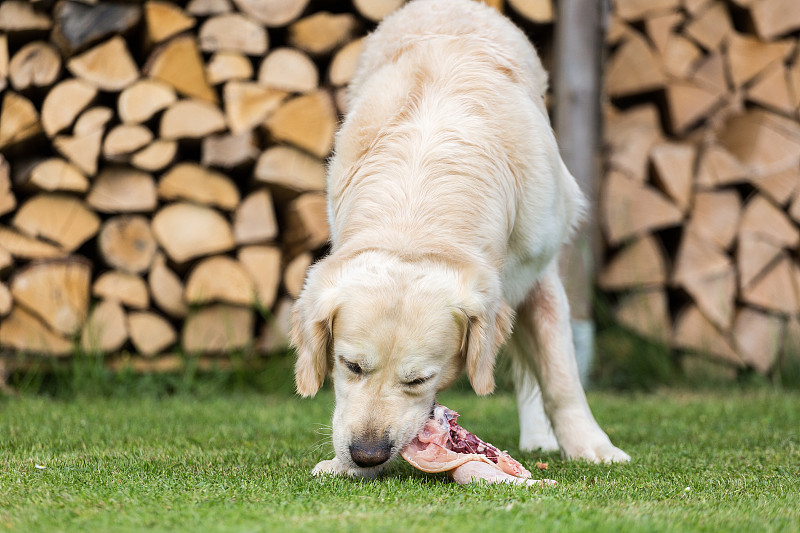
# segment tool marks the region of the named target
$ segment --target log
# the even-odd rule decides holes
[[[696,183],[700,186],[708,188],[739,183],[746,181],[749,176],[749,171],[736,157],[723,147],[716,145],[709,145],[704,151],[700,160],[696,176]]]
[[[82,171],[90,176],[94,176],[97,171],[97,160],[100,153],[102,140],[106,123],[113,117],[113,111],[105,107],[94,107],[85,111],[78,117],[73,128],[73,135],[57,135],[53,140],[53,144],[65,157]]]
[[[187,353],[226,353],[236,350],[246,349],[252,344],[254,321],[254,316],[251,308],[219,304],[207,306],[188,316],[184,324],[182,335],[182,348]]]
[[[615,315],[616,319],[624,326],[648,339],[654,339],[668,345],[672,327],[669,312],[666,292],[662,288],[653,290],[637,291],[626,295],[621,301],[616,310]]]
[[[36,317],[18,306],[14,306],[9,316],[0,321],[0,345],[18,352],[38,354],[45,354],[53,356],[64,356],[71,355],[74,350],[72,342],[51,330]]]
[[[785,329],[785,321],[775,316],[763,313],[747,308],[741,308],[737,314],[732,331],[733,344],[744,362],[763,374],[769,373],[776,361],[781,347]]]
[[[11,294],[8,288],[4,283],[0,282],[0,317],[5,317],[10,313],[13,306],[13,299]]]
[[[680,135],[684,133],[698,122],[707,117],[711,112],[721,101],[721,95],[715,91],[710,91],[704,87],[693,82],[676,80],[667,84],[666,91],[670,125],[673,133]]]
[[[178,100],[174,90],[171,86],[156,80],[142,79],[133,84],[122,92],[118,100],[118,112],[121,119],[124,123],[138,124],[147,121],[160,111],[167,108]]]
[[[324,11],[320,11],[302,19],[289,26],[288,40],[291,45],[313,55],[327,55],[340,45],[350,41],[358,26],[356,17],[349,13],[334,14]]]
[[[277,352],[285,352],[289,347],[289,340],[290,320],[292,305],[292,300],[285,297],[279,301],[271,318],[263,327],[256,344],[257,351],[264,354],[269,354]]]
[[[266,124],[273,137],[280,141],[286,141],[321,158],[326,157],[332,148],[336,126],[338,121],[335,108],[329,95],[323,91],[317,91],[288,100],[267,119]]]
[[[330,237],[330,232],[327,215],[327,202],[324,194],[317,193],[307,193],[301,195],[290,203],[287,209],[286,220],[286,228],[283,233],[283,241],[294,250],[315,250],[327,242]]]
[[[770,66],[785,60],[794,47],[793,41],[781,41],[765,43],[756,38],[733,32],[727,39],[727,56],[730,75],[735,87],[740,87]]]
[[[694,169],[697,151],[693,144],[685,143],[678,143],[671,142],[659,144],[653,147],[650,153],[650,157],[655,169],[655,177],[662,190],[669,195],[684,212],[688,209],[691,199]]]
[[[782,206],[786,205],[793,196],[795,191],[800,183],[800,168],[796,167],[790,167],[785,170],[768,175],[756,176],[751,177],[751,182],[764,196],[769,198],[775,203]]]
[[[100,219],[95,213],[89,210],[81,200],[71,196],[55,193],[41,193],[28,200],[17,210],[12,221],[14,227],[34,238],[41,237],[57,244],[65,251],[70,253],[76,250],[85,242],[91,238],[98,232],[100,225]]]
[[[131,156],[130,162],[133,166],[146,171],[156,171],[164,169],[172,163],[177,153],[178,147],[177,141],[158,139],[140,150]]]
[[[727,7],[723,2],[713,2],[698,15],[685,27],[684,32],[702,46],[708,51],[718,50],[727,37],[733,33],[733,27]]]
[[[668,40],[673,33],[673,30],[684,20],[684,16],[679,12],[666,12],[666,13],[654,15],[647,18],[644,22],[647,35],[653,43],[659,54],[663,54]]]
[[[692,72],[703,55],[700,49],[691,41],[677,34],[669,36],[664,50],[662,54],[662,59],[664,71],[670,76],[678,78],[686,78]]]
[[[779,256],[782,250],[780,247],[768,241],[752,236],[741,236],[738,242],[737,253],[737,266],[739,274],[739,285],[742,290],[750,286]]]
[[[201,162],[203,166],[212,166],[229,169],[253,163],[260,154],[256,138],[252,131],[247,131],[237,135],[229,134],[213,135],[203,138],[201,152]]]
[[[70,59],[67,64],[67,68],[73,75],[102,90],[112,92],[118,92],[129,86],[138,79],[139,75],[138,67],[129,52],[125,41],[122,37],[116,36],[101,44],[96,46],[81,54]]]
[[[607,114],[605,124],[604,141],[608,146],[610,153],[608,157],[610,166],[623,172],[640,182],[644,182],[647,176],[648,156],[653,145],[662,140],[662,130],[658,111],[654,105],[642,105],[623,113],[613,114]]]
[[[699,277],[691,277],[685,280],[682,285],[706,318],[723,331],[727,331],[731,326],[735,309],[735,300],[737,284],[735,270],[731,264],[723,273],[703,278]]]
[[[253,76],[253,67],[249,59],[241,53],[224,51],[213,54],[206,68],[206,73],[209,83],[213,85],[217,85],[228,81],[239,80],[237,81],[250,80]]]
[[[662,286],[666,280],[666,266],[663,249],[653,236],[645,236],[640,239],[626,246],[615,255],[598,277],[598,285],[607,291],[628,289],[634,287],[640,288],[657,287]]]
[[[351,41],[340,49],[334,56],[328,71],[328,78],[331,84],[338,87],[348,84],[354,75],[361,50],[363,42],[363,38]]]
[[[175,344],[177,340],[177,335],[171,324],[161,316],[152,312],[129,312],[127,325],[131,341],[137,353],[141,354],[147,357],[152,357],[166,350]]]
[[[72,1],[59,1],[54,9],[55,26],[51,39],[59,45],[65,56],[70,56],[92,44],[111,36],[124,34],[128,32],[138,24],[141,18],[141,9],[138,5],[112,2],[95,3],[94,5]]]
[[[61,72],[61,57],[53,45],[43,41],[35,41],[25,45],[14,55],[9,64],[9,80],[14,89],[20,91],[34,87],[48,87],[54,84]]]
[[[232,180],[223,174],[203,167],[195,163],[185,162],[173,166],[161,179],[158,184],[158,196],[165,200],[188,200],[205,205],[216,206],[226,210],[234,210],[239,204],[240,198],[238,190]]]
[[[646,17],[649,14],[664,11],[674,11],[678,9],[680,4],[679,0],[618,0],[615,4],[617,15],[623,19],[629,21],[639,20]]]
[[[14,266],[14,261],[13,257],[9,251],[4,248],[0,247],[0,275],[4,278],[9,274]]]
[[[9,59],[8,40],[6,34],[0,34],[0,91],[4,90],[7,86],[8,82],[9,66]]]
[[[14,33],[36,31],[44,31],[49,30],[52,26],[52,20],[47,14],[35,10],[30,2],[23,0],[7,0],[4,2],[0,3],[0,31],[13,34]]]
[[[722,250],[728,249],[734,241],[738,228],[741,211],[741,202],[737,193],[732,190],[720,190],[716,191],[698,191],[695,195],[690,219],[685,231],[687,231]]]
[[[405,0],[353,0],[353,4],[359,13],[367,19],[374,22],[378,22],[401,6],[402,6]],[[536,3],[541,4],[545,2],[540,1]]]
[[[98,241],[101,256],[106,265],[129,273],[136,274],[144,272],[150,267],[157,249],[156,243],[147,218],[135,215],[121,215],[109,219],[103,224]]]
[[[226,125],[224,116],[217,106],[200,100],[179,100],[170,106],[162,116],[160,127],[160,136],[169,140],[183,138],[198,139],[225,129]]]
[[[58,83],[48,94],[43,101],[41,116],[41,124],[48,137],[52,137],[72,124],[77,116],[94,100],[97,94],[97,88],[79,79],[68,79]]]
[[[237,257],[239,261],[255,283],[256,299],[259,309],[270,309],[275,301],[280,282],[281,270],[281,252],[279,248],[269,246],[257,245],[243,247],[238,250]]]
[[[16,208],[17,204],[16,198],[11,187],[10,170],[8,162],[0,152],[0,216],[12,211]]]
[[[606,68],[606,80],[605,87],[607,94],[613,98],[627,96],[652,91],[662,88],[666,80],[665,75],[661,68],[661,62],[643,37],[634,33],[628,40],[624,42],[611,58]]]
[[[104,157],[109,160],[124,160],[133,153],[146,146],[153,140],[153,135],[151,131],[142,125],[136,124],[121,124],[114,127],[109,131],[104,140],[102,149]]]
[[[757,34],[762,40],[770,41],[777,37],[796,30],[800,27],[800,6],[795,2],[791,0],[763,0],[765,1],[754,3],[750,8],[750,12]]]
[[[152,176],[146,172],[122,166],[111,166],[103,170],[97,177],[87,198],[88,204],[98,211],[106,213],[153,212],[157,206],[156,186]]]
[[[184,299],[184,288],[182,280],[166,265],[166,259],[163,254],[159,252],[154,258],[152,267],[148,276],[148,283],[153,299],[158,307],[173,318],[184,318],[187,314],[188,308]]]
[[[687,229],[683,234],[675,262],[675,266],[672,276],[673,283],[684,285],[693,280],[701,280],[719,276],[727,272],[731,266],[730,256]]]
[[[789,214],[794,221],[800,223],[800,193],[797,193],[791,205],[789,210]]]
[[[11,91],[6,91],[3,97],[2,107],[0,111],[0,149],[4,149],[33,137],[41,132],[41,127],[37,110],[27,98]]]
[[[726,78],[724,61],[721,54],[716,53],[709,55],[699,62],[698,66],[694,72],[691,79],[697,85],[704,88],[710,92],[722,95],[728,93],[728,83]]]
[[[775,312],[789,314],[797,314],[800,309],[800,304],[797,293],[797,267],[786,253],[781,253],[779,259],[774,263],[760,276],[743,289],[741,296],[743,301],[759,308]]]
[[[229,12],[233,9],[229,0],[191,0],[187,5],[185,9],[187,13],[197,16],[210,16],[219,14]]]
[[[714,0],[682,0],[682,4],[685,10],[691,15],[696,16]]]
[[[126,272],[116,270],[112,270],[104,273],[97,278],[92,287],[92,295],[103,300],[120,302],[124,306],[136,309],[147,309],[150,304],[148,291],[146,283],[140,276]]]
[[[184,298],[189,305],[216,302],[247,306],[253,305],[255,298],[255,286],[254,282],[241,263],[229,257],[223,256],[216,256],[204,259],[198,263],[189,275],[186,285]]]
[[[264,24],[268,27],[277,27],[284,26],[295,20],[305,9],[309,0],[233,0],[238,9]]]
[[[200,49],[205,52],[218,52],[222,51],[237,52],[253,56],[262,56],[268,50],[268,35],[264,27],[258,24],[249,18],[239,13],[227,13],[212,17],[205,21],[200,30],[198,38]]]
[[[171,86],[179,93],[190,98],[194,98],[214,104],[218,101],[216,93],[207,80],[203,61],[195,39],[191,36],[180,36],[170,40],[152,53],[143,70],[149,77],[163,82]]]
[[[0,247],[10,253],[14,258],[30,260],[36,260],[58,258],[65,256],[67,254],[58,247],[25,235],[4,226],[0,226]]]
[[[632,236],[643,235],[653,230],[677,225],[684,219],[680,209],[653,188],[626,177],[619,172],[612,172],[607,176],[602,185],[600,204],[601,223],[611,244],[617,244]]]
[[[305,252],[292,259],[285,267],[283,277],[283,283],[287,292],[292,298],[296,299],[299,295],[305,280],[306,273],[311,264],[313,259],[311,253]]]
[[[233,232],[235,241],[238,245],[255,244],[275,239],[278,234],[278,226],[275,218],[272,197],[268,189],[262,188],[248,195],[235,210],[234,217]]]
[[[225,114],[230,131],[234,134],[239,134],[250,130],[261,123],[278,109],[287,96],[285,91],[264,87],[257,83],[246,81],[232,81],[225,84],[224,89]]]
[[[211,208],[185,203],[174,203],[160,210],[155,216],[152,223],[154,233],[159,243],[171,259],[177,263],[183,263],[193,258],[225,252],[233,248],[235,243],[230,226],[226,220],[217,212]]]
[[[507,0],[513,10],[529,21],[538,24],[549,24],[553,22],[555,17],[552,0]]]
[[[672,337],[673,344],[678,347],[715,358],[738,367],[743,367],[744,363],[734,349],[730,342],[703,315],[697,307],[691,306],[683,311],[677,318]]]
[[[99,130],[103,130],[105,126],[114,116],[112,109],[106,107],[98,106],[87,110],[79,116],[74,125],[73,130],[76,136],[81,136],[90,134]]]
[[[101,301],[93,309],[82,332],[80,345],[83,350],[90,353],[111,353],[116,352],[124,345],[128,337],[127,324],[124,311],[119,303],[114,301]]]
[[[800,242],[800,234],[785,214],[761,195],[755,195],[745,206],[739,229],[740,238],[748,237],[765,240],[779,247],[796,248]]]
[[[194,27],[196,22],[194,18],[188,15],[177,6],[171,3],[159,1],[149,1],[145,3],[144,9],[146,32],[146,38],[151,43],[158,44],[178,34],[188,30]]]
[[[74,335],[80,331],[86,319],[89,301],[90,267],[87,261],[73,257],[63,260],[52,260],[48,262],[32,264],[16,272],[11,282],[11,291],[16,305],[23,307],[37,316],[56,332],[68,336]]]
[[[766,68],[746,90],[747,99],[770,110],[793,117],[796,112],[793,96],[790,91],[786,69],[782,63],[778,62],[772,66]]]
[[[304,52],[293,48],[281,47],[274,50],[264,59],[259,68],[258,81],[262,86],[289,92],[306,93],[316,90],[319,84],[319,76],[316,65]]]
[[[731,118],[719,135],[719,139],[724,147],[728,150],[755,175],[765,175],[775,173],[797,165],[800,155],[800,126],[795,122],[761,110],[753,110],[744,114]]]
[[[253,174],[257,181],[273,185],[278,185],[298,192],[315,191],[325,191],[325,167],[321,161],[300,151],[287,146],[273,146],[264,151],[259,158]]]

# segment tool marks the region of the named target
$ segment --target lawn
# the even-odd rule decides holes
[[[558,487],[456,486],[443,475],[426,475],[398,462],[386,476],[374,481],[312,478],[309,473],[315,462],[332,454],[325,432],[332,406],[332,393],[326,389],[311,401],[294,397],[283,382],[265,392],[244,391],[208,394],[192,391],[175,394],[74,395],[68,399],[26,394],[0,400],[0,531],[401,531],[439,532],[492,531],[800,531],[800,394],[763,387],[704,391],[668,390],[645,394],[589,393],[592,410],[617,444],[633,456],[632,464],[609,466],[564,462],[556,454],[520,453],[515,449],[517,425],[513,396],[507,392],[479,399],[464,388],[449,392],[440,400],[461,413],[463,425],[510,452],[530,467],[536,460],[550,463],[545,475],[560,482]]]

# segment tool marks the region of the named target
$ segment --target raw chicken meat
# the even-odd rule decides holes
[[[458,413],[444,406],[436,404],[433,414],[419,433],[401,453],[402,457],[413,466],[418,469],[429,473],[446,472],[459,484],[483,481],[490,483],[506,483],[530,485],[548,484],[555,485],[553,480],[532,480],[530,472],[508,454],[485,442],[456,423]]]

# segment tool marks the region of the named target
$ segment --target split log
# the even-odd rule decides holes
[[[205,52],[217,52],[221,51],[238,52],[253,56],[261,56],[268,50],[268,34],[263,27],[247,17],[239,13],[228,13],[209,18],[201,27],[198,38],[200,49]]]
[[[332,85],[339,87],[348,84],[352,78],[356,68],[363,42],[363,38],[354,40],[342,47],[334,56],[328,71],[328,77]]]
[[[66,66],[72,74],[102,90],[112,92],[118,92],[129,86],[138,79],[139,75],[138,67],[129,52],[125,41],[121,36],[117,36],[69,60]]]
[[[737,284],[735,270],[731,264],[723,273],[703,278],[699,277],[690,277],[685,280],[682,285],[703,314],[707,318],[716,326],[722,330],[727,331],[731,325],[735,308],[735,300]]]
[[[129,87],[122,92],[118,100],[118,110],[121,120],[125,123],[141,123],[149,120],[152,116],[176,102],[177,97],[172,87],[156,80],[142,79]]]
[[[691,41],[679,35],[672,34],[668,39],[664,50],[661,57],[664,70],[670,77],[683,78],[687,77],[694,68],[698,62],[703,56],[699,48]]]
[[[769,198],[777,204],[783,206],[794,196],[795,191],[800,183],[800,166],[789,167],[785,170],[768,175],[753,176],[750,181],[763,195]]]
[[[0,317],[5,317],[10,313],[13,306],[13,299],[11,294],[8,288],[4,283],[0,282]]]
[[[764,111],[754,110],[744,114],[731,118],[720,133],[719,138],[723,146],[733,154],[756,175],[765,175],[775,173],[797,165],[800,155],[800,126],[795,122]]]
[[[673,30],[684,20],[684,16],[679,12],[668,12],[651,16],[646,19],[644,23],[647,35],[653,43],[659,54],[663,54],[668,40],[673,33]]]
[[[36,317],[26,311],[19,306],[15,306],[9,315],[0,322],[0,346],[12,349],[18,352],[50,355],[55,356],[64,356],[71,355],[74,351],[72,342],[66,338],[53,332]]]
[[[288,92],[307,93],[316,90],[319,84],[319,77],[316,65],[304,52],[293,48],[282,47],[274,50],[263,60],[259,69],[258,78],[259,84],[271,88]]]
[[[253,76],[253,66],[249,59],[241,53],[223,51],[214,54],[210,59],[206,68],[206,73],[209,83],[213,85],[217,85],[229,81],[238,80],[236,81],[250,80]]]
[[[12,211],[16,208],[17,204],[16,198],[11,188],[10,169],[8,162],[0,152],[0,216]]]
[[[598,277],[598,285],[605,290],[621,290],[635,287],[642,288],[663,286],[666,280],[666,266],[663,249],[653,236],[645,236],[624,248],[615,255]]]
[[[119,303],[114,301],[102,301],[95,306],[90,315],[82,332],[80,344],[81,348],[90,353],[110,353],[117,352],[125,343],[128,337],[127,325],[124,311]]]
[[[781,254],[782,248],[766,240],[763,240],[756,236],[741,236],[738,241],[737,252],[737,266],[739,274],[739,284],[741,291],[750,286],[752,282],[758,278]]]
[[[323,194],[315,193],[305,193],[294,200],[288,205],[286,217],[287,221],[283,236],[284,241],[293,251],[302,250],[314,250],[326,243],[330,237],[330,232],[327,215],[327,203],[326,198]]]
[[[177,153],[178,147],[177,141],[158,139],[140,150],[131,156],[130,162],[133,166],[146,171],[156,171],[164,169],[173,162]]]
[[[272,197],[268,189],[263,188],[248,195],[235,210],[234,217],[233,234],[237,245],[255,244],[275,239],[278,234],[278,227],[274,213]]]
[[[248,306],[253,304],[255,299],[255,287],[254,282],[241,263],[229,257],[223,256],[217,256],[204,259],[198,263],[189,275],[186,285],[184,298],[189,305],[196,304],[205,304],[213,302],[218,302]]]
[[[152,263],[157,247],[149,221],[145,217],[132,215],[122,215],[110,219],[103,224],[98,240],[101,255],[105,263],[109,266],[130,273],[137,274],[146,271]]]
[[[800,6],[795,2],[791,0],[768,0],[752,4],[750,12],[756,31],[761,39],[769,41],[786,33],[797,30],[800,26]]]
[[[185,203],[175,203],[160,210],[153,219],[153,231],[159,243],[173,261],[183,263],[193,258],[228,251],[234,247],[235,243],[230,226],[226,220],[217,212],[211,208]]]
[[[107,123],[113,118],[114,114],[110,108],[98,106],[87,110],[78,117],[72,130],[76,136],[83,136],[98,131],[102,131]]]
[[[192,15],[199,16],[210,16],[219,14],[229,12],[233,9],[229,0],[190,0],[186,7],[186,12]]]
[[[103,300],[116,301],[127,307],[138,309],[147,309],[149,306],[149,296],[147,286],[145,282],[140,276],[122,271],[113,270],[104,273],[97,278],[94,283],[92,289],[92,295]]]
[[[662,289],[649,290],[633,292],[625,296],[617,307],[615,314],[616,319],[623,325],[646,338],[657,340],[665,344],[669,343],[671,327],[666,292]]]
[[[704,88],[712,93],[723,94],[727,94],[728,90],[728,83],[725,72],[725,66],[723,60],[722,55],[718,53],[714,53],[701,60],[692,75],[691,80],[699,86]]]
[[[692,280],[705,279],[718,276],[730,270],[731,262],[729,256],[692,232],[687,230],[683,234],[679,248],[672,277],[673,283],[684,284]]]
[[[32,237],[41,237],[58,244],[65,252],[73,252],[98,232],[100,225],[100,219],[95,213],[89,210],[81,200],[68,195],[49,193],[42,193],[32,198],[22,205],[16,213],[12,221],[13,226]]]
[[[264,151],[259,158],[254,173],[255,179],[266,184],[279,185],[297,191],[323,191],[325,187],[325,168],[322,161],[290,147],[284,146],[273,146]]]
[[[512,9],[529,21],[538,24],[548,24],[553,22],[555,17],[555,13],[552,0],[507,0]]]
[[[796,111],[796,107],[788,83],[787,71],[782,63],[779,62],[763,71],[746,90],[747,99],[770,110],[790,116],[794,115]]]
[[[637,34],[633,34],[628,40],[624,42],[611,58],[606,69],[606,80],[605,87],[608,95],[615,98],[652,91],[663,87],[666,80],[660,61],[645,39]]]
[[[624,19],[630,21],[644,19],[648,14],[663,11],[673,11],[678,9],[680,4],[679,0],[617,0],[615,5],[617,15]]]
[[[73,257],[68,259],[32,264],[17,272],[11,282],[11,291],[16,305],[23,307],[42,319],[48,326],[60,334],[70,336],[79,332],[86,319],[89,301],[90,269],[88,262]]]
[[[277,27],[284,26],[295,20],[305,9],[309,0],[233,0],[239,10],[251,16],[269,27]]]
[[[777,359],[784,335],[785,322],[777,317],[747,308],[743,308],[737,314],[732,331],[733,343],[744,362],[763,374],[767,374],[773,367]]]
[[[228,169],[253,163],[259,155],[260,151],[257,144],[255,136],[252,131],[246,131],[237,135],[229,134],[213,135],[203,138],[201,152],[201,162],[203,166],[213,166]]]
[[[0,226],[0,247],[8,252],[15,258],[31,260],[36,260],[58,258],[65,256],[66,252],[55,246],[25,235],[4,226]]]
[[[723,147],[718,145],[711,145],[706,148],[701,157],[695,180],[698,186],[709,188],[739,183],[746,181],[749,176],[749,171],[736,157]]]
[[[184,324],[182,335],[182,348],[187,353],[226,353],[247,348],[252,344],[254,321],[254,315],[251,308],[234,306],[222,304],[207,306],[188,316]]]
[[[9,66],[9,55],[7,34],[0,34],[0,91],[4,90],[7,86],[8,82]]]
[[[661,141],[663,137],[661,133],[661,124],[658,111],[654,105],[642,105],[623,113],[607,114],[604,135],[604,141],[608,145],[610,152],[608,157],[610,166],[624,172],[641,183],[646,180],[648,163],[648,155],[653,145]]]
[[[794,248],[800,244],[800,233],[784,213],[761,195],[756,195],[746,205],[742,216],[739,231],[740,237],[750,237],[768,241],[776,246]]]
[[[275,301],[280,281],[281,252],[279,248],[267,246],[246,246],[239,249],[237,256],[239,261],[255,283],[257,303],[261,309],[270,309]]]
[[[162,138],[168,139],[189,138],[193,139],[202,138],[210,134],[224,130],[226,125],[224,116],[217,106],[200,100],[179,100],[169,107],[162,116],[160,127],[160,134]]]
[[[172,39],[154,51],[143,69],[145,73],[152,78],[163,82],[173,87],[179,93],[190,98],[196,98],[213,104],[217,104],[217,96],[206,77],[202,58],[195,39],[190,36],[180,36]]]
[[[0,112],[0,149],[4,149],[35,136],[42,131],[37,110],[29,100],[23,96],[6,90]]]
[[[711,356],[738,367],[744,367],[743,362],[729,341],[703,315],[697,308],[692,306],[686,309],[678,316],[672,338],[672,342],[676,347],[686,349],[693,352]]]
[[[283,283],[287,292],[292,298],[297,299],[305,281],[306,273],[312,262],[312,255],[306,252],[299,255],[293,259],[286,265],[283,276]]]
[[[61,70],[61,58],[55,47],[45,41],[35,41],[25,45],[14,55],[9,64],[9,80],[13,88],[20,91],[33,87],[48,87],[55,83]]]
[[[174,318],[182,318],[186,316],[188,308],[184,299],[184,287],[180,278],[167,266],[165,256],[159,252],[155,257],[153,261],[153,265],[148,276],[148,283],[153,299],[158,307],[169,315]]]
[[[404,0],[353,0],[353,4],[360,14],[369,20],[376,22],[380,21],[389,14],[396,10],[403,5]],[[540,1],[539,4],[545,3]]]
[[[134,152],[148,145],[153,139],[153,135],[151,131],[145,127],[138,124],[121,124],[111,129],[106,136],[102,147],[104,158],[111,160],[123,160]]]
[[[52,21],[47,14],[35,10],[29,1],[21,0],[7,0],[4,2],[0,3],[0,31],[11,33],[34,31],[44,31],[49,30],[52,26]]]
[[[771,311],[788,314],[797,314],[800,309],[800,303],[797,292],[798,276],[797,267],[786,253],[782,253],[779,259],[773,265],[768,268],[764,274],[755,280],[743,290],[741,296],[744,301],[757,307]]]
[[[240,200],[239,192],[232,180],[223,174],[203,167],[195,163],[186,162],[175,165],[162,177],[158,184],[158,197],[167,200],[175,200],[179,199],[188,200],[206,205],[214,205],[226,210],[232,210],[236,208]]]
[[[95,175],[97,171],[97,160],[100,153],[105,124],[111,119],[113,113],[110,109],[103,107],[93,107],[84,112],[77,120],[73,129],[73,135],[57,135],[53,140],[53,144],[56,149],[83,172],[91,176]]]
[[[733,27],[727,7],[723,2],[714,2],[705,9],[690,22],[683,31],[707,50],[710,51],[718,50],[727,37],[733,33]]]
[[[177,340],[177,335],[171,324],[157,313],[144,311],[142,312],[132,312],[128,314],[128,329],[131,341],[137,353],[150,357],[157,355],[174,345]]]
[[[651,160],[655,169],[655,176],[663,191],[671,197],[684,212],[689,206],[691,199],[693,174],[696,156],[696,149],[692,144],[682,143],[663,143],[654,146],[650,153]]]
[[[794,43],[790,40],[766,43],[755,38],[733,32],[727,40],[727,54],[730,76],[735,86],[739,87],[748,82],[771,65],[783,61],[794,48]]]
[[[107,213],[152,212],[157,206],[156,186],[153,178],[149,173],[122,166],[112,166],[103,170],[96,179],[86,201],[95,209],[101,212]]]
[[[9,251],[4,248],[0,247],[0,276],[4,278],[8,275],[14,266],[14,261],[13,257]]]
[[[677,81],[667,83],[666,92],[671,130],[679,135],[684,133],[698,122],[709,115],[712,109],[720,103],[721,95],[715,91],[710,91],[704,87],[689,81]]]
[[[278,109],[287,96],[285,91],[264,87],[257,83],[244,81],[232,81],[225,84],[224,91],[225,113],[229,129],[234,134],[239,134],[252,129],[263,121]]]
[[[695,194],[691,217],[685,230],[699,237],[720,249],[728,249],[732,244],[737,232],[741,211],[741,202],[737,193],[731,190],[721,190],[717,191],[700,191]]]
[[[276,306],[272,318],[264,325],[257,341],[256,348],[260,353],[269,354],[277,352],[283,352],[289,348],[290,315],[291,317],[292,300],[286,297],[281,299]]]
[[[270,132],[277,140],[286,141],[321,158],[327,157],[333,145],[334,135],[338,119],[332,100],[326,92],[318,91],[291,99],[285,103],[267,119],[266,124]]]
[[[147,40],[151,43],[160,43],[195,26],[195,19],[187,14],[176,5],[167,2],[157,1],[147,1],[144,7],[146,31]]]
[[[70,126],[78,115],[93,101],[97,93],[97,88],[79,79],[67,79],[56,85],[44,99],[41,115],[41,122],[46,134],[51,137]]]
[[[349,13],[334,14],[324,11],[320,11],[293,23],[289,28],[288,40],[291,45],[313,55],[323,55],[331,52],[340,45],[350,41],[358,25],[355,16]]]
[[[92,44],[110,36],[125,34],[137,25],[141,17],[141,9],[138,5],[112,2],[92,3],[95,5],[72,1],[61,1],[56,4],[54,14],[56,23],[51,39],[57,43],[66,56],[70,56]]]

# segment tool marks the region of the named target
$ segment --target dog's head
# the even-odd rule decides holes
[[[304,288],[293,308],[291,337],[298,354],[295,372],[298,392],[305,397],[314,395],[330,372],[337,398],[333,419],[333,442],[337,457],[354,470],[380,468],[411,441],[429,417],[437,392],[449,386],[466,367],[471,384],[478,394],[489,394],[494,388],[494,363],[497,352],[511,329],[512,312],[500,295],[499,282],[479,268],[456,267],[431,261],[406,262],[381,253],[365,253],[346,260],[329,257],[310,268]]]

